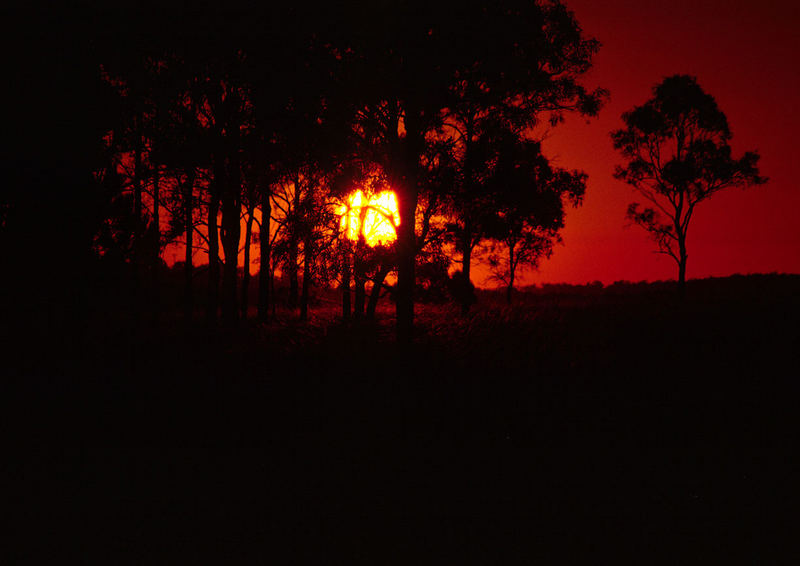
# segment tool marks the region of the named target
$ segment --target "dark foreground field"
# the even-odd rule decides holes
[[[342,325],[330,311],[316,310],[310,323],[245,324],[233,331],[212,331],[165,322],[133,331],[107,314],[71,335],[32,345],[18,336],[7,362],[5,429],[10,435],[4,464],[8,494],[3,514],[9,520],[1,563],[64,563],[68,557],[101,564],[601,564],[798,564],[790,543],[796,534],[797,426],[800,277],[765,276],[691,282],[685,303],[667,286],[624,286],[577,290],[555,288],[522,295],[511,310],[488,294],[468,318],[449,306],[418,306],[419,336],[411,349],[394,345],[388,308],[376,325]]]

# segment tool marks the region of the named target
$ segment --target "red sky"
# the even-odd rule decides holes
[[[582,207],[568,211],[563,243],[537,270],[526,273],[518,284],[562,282],[580,284],[597,280],[609,285],[617,280],[648,281],[677,278],[677,267],[669,256],[653,253],[654,245],[639,226],[626,226],[625,212],[629,203],[639,199],[632,188],[613,178],[614,166],[622,161],[611,145],[609,132],[622,126],[621,114],[651,97],[651,88],[665,77],[677,73],[695,75],[704,90],[714,96],[728,118],[733,134],[732,145],[736,155],[754,148],[761,154],[760,171],[771,180],[765,185],[746,189],[730,188],[698,206],[688,234],[688,278],[723,276],[739,273],[800,273],[800,194],[796,177],[790,169],[799,161],[794,137],[800,134],[800,64],[795,60],[800,53],[800,6],[792,1],[692,0],[648,1],[638,0],[565,0],[588,35],[600,40],[602,47],[586,80],[587,85],[609,88],[612,97],[598,117],[588,122],[574,116],[554,130],[543,147],[559,166],[585,170],[589,175],[587,193]],[[472,282],[486,287],[487,268],[475,265]],[[181,255],[168,250],[164,257],[170,264]],[[204,254],[197,254],[195,261],[205,262]]]
[[[678,270],[672,258],[652,252],[654,248],[645,231],[635,225],[625,229],[627,204],[637,198],[632,188],[612,178],[615,164],[622,162],[611,146],[609,132],[622,126],[620,114],[651,97],[651,88],[666,76],[678,73],[695,75],[705,91],[714,96],[732,128],[734,154],[756,148],[761,155],[761,173],[770,178],[769,184],[745,190],[734,188],[719,193],[698,207],[688,232],[688,278],[767,272],[800,273],[800,219],[800,190],[791,168],[799,161],[795,139],[800,132],[800,66],[796,59],[800,52],[800,5],[794,2],[717,0],[653,2],[638,0],[565,0],[587,33],[603,44],[586,84],[610,89],[611,99],[598,118],[588,122],[574,117],[554,130],[544,147],[560,166],[583,169],[590,177],[583,207],[569,211],[563,233],[564,243],[538,270],[527,275],[525,283],[560,282],[574,283],[675,279]],[[482,284],[478,272],[474,283]]]

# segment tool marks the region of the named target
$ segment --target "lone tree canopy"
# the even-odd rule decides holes
[[[654,97],[622,115],[626,127],[611,133],[613,144],[626,160],[626,165],[616,167],[615,177],[634,187],[649,202],[645,207],[636,202],[629,204],[627,216],[649,232],[658,245],[658,251],[672,257],[679,266],[679,285],[682,290],[685,284],[687,256],[686,240],[689,223],[697,205],[722,189],[733,186],[746,186],[765,183],[767,179],[760,176],[758,168],[759,154],[754,151],[745,152],[741,157],[733,158],[729,141],[732,137],[726,117],[713,98],[700,87],[695,77],[684,75],[676,75],[666,78],[653,89]]]

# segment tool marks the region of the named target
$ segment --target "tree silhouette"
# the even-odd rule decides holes
[[[767,179],[760,176],[758,168],[759,154],[753,151],[745,152],[740,158],[733,158],[729,141],[732,136],[727,119],[712,96],[706,93],[691,75],[675,75],[666,78],[653,88],[653,98],[622,115],[626,127],[611,133],[613,144],[626,160],[626,165],[617,167],[615,177],[634,187],[650,204],[644,207],[635,202],[629,205],[627,217],[648,231],[658,246],[658,252],[671,256],[678,265],[678,278],[680,293],[685,287],[687,257],[686,240],[691,218],[697,205],[724,188],[765,183]]]
[[[459,103],[459,86],[466,77],[480,92],[493,94],[487,101],[479,100],[475,104],[484,108],[501,100],[509,101],[523,114],[542,107],[552,111],[551,119],[556,123],[564,112],[577,107],[590,112],[598,109],[603,92],[588,92],[576,79],[591,67],[592,56],[598,47],[597,42],[584,37],[572,13],[560,2],[507,1],[500,4],[437,4],[413,2],[398,4],[378,3],[359,8],[345,16],[343,28],[353,30],[343,50],[355,53],[355,66],[363,72],[355,74],[362,108],[399,116],[398,124],[386,132],[393,137],[385,169],[397,194],[401,222],[398,233],[397,331],[401,341],[410,341],[414,319],[415,256],[419,249],[414,223],[405,220],[416,218],[423,178],[419,164],[433,133],[440,129],[449,110]]]
[[[559,3],[543,8],[538,17],[543,20],[539,48],[524,44],[520,62],[527,60],[531,70],[526,73],[512,67],[512,73],[507,69],[508,59],[489,59],[481,62],[481,66],[460,70],[452,88],[454,101],[447,110],[443,131],[452,140],[454,157],[458,172],[450,195],[452,215],[450,229],[459,253],[463,277],[469,282],[471,275],[471,257],[474,250],[487,236],[483,230],[491,212],[491,196],[487,195],[487,180],[492,173],[495,136],[499,130],[506,135],[511,132],[521,138],[543,122],[553,126],[562,121],[565,113],[575,113],[586,116],[596,116],[607,96],[605,89],[589,91],[580,83],[581,76],[587,71],[600,44],[595,40],[583,37],[572,13]],[[470,296],[465,293],[462,312],[469,310]]]
[[[242,184],[244,189],[243,194],[243,202],[245,225],[245,232],[243,248],[244,253],[243,260],[243,269],[241,285],[240,304],[241,316],[243,320],[247,319],[249,304],[250,271],[253,228],[255,217],[255,210],[259,202],[258,195],[258,173],[254,171],[253,164],[258,162],[254,159],[244,159],[242,166],[243,172]]]
[[[537,142],[518,138],[510,132],[495,141],[496,153],[496,163],[487,182],[492,198],[493,214],[484,220],[486,235],[494,240],[493,252],[488,259],[495,279],[505,284],[507,302],[511,304],[515,278],[521,268],[537,266],[540,259],[551,254],[555,243],[560,241],[559,231],[563,228],[565,213],[564,206],[566,202],[576,205],[580,205],[586,186],[586,174],[552,167],[549,161],[541,152],[541,145]]]
[[[105,31],[104,49],[95,54],[108,76],[105,84],[117,87],[120,123],[106,129],[114,143],[104,183],[119,193],[115,207],[129,207],[132,213],[106,215],[103,235],[116,242],[135,278],[141,258],[158,269],[165,244],[184,246],[185,314],[191,315],[194,241],[208,252],[206,318],[232,323],[248,312],[249,270],[241,277],[237,259],[243,244],[248,265],[254,239],[260,246],[259,317],[266,320],[275,265],[289,283],[289,302],[306,315],[312,280],[330,280],[333,226],[328,199],[345,196],[332,189],[333,179],[352,165],[361,172],[345,190],[358,189],[365,175],[379,175],[384,186],[396,193],[400,219],[396,242],[380,250],[367,249],[364,241],[342,242],[341,269],[344,311],[370,315],[386,286],[385,278],[395,271],[398,335],[405,341],[412,335],[417,266],[423,266],[440,279],[450,250],[442,243],[448,221],[461,232],[454,238],[468,282],[471,250],[486,237],[480,217],[496,197],[487,183],[494,169],[493,129],[506,129],[523,138],[541,123],[557,124],[565,113],[596,114],[606,93],[587,90],[580,82],[599,44],[583,34],[572,13],[561,2],[508,0],[498,5],[377,2],[369,6],[232,6],[228,9],[201,8],[183,17],[151,18],[143,11]],[[282,202],[285,180],[295,180],[291,201]]]

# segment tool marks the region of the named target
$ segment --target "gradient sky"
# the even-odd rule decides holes
[[[573,116],[552,131],[544,143],[544,151],[561,167],[582,169],[589,175],[587,192],[582,207],[568,210],[563,241],[537,271],[528,271],[518,281],[519,286],[535,283],[585,283],[598,280],[608,285],[618,280],[649,281],[677,278],[677,266],[672,258],[654,252],[656,246],[641,227],[629,226],[625,214],[629,202],[643,200],[631,187],[613,178],[614,167],[622,161],[611,145],[610,132],[622,127],[621,114],[651,97],[653,87],[667,76],[680,73],[696,76],[701,87],[715,98],[732,126],[734,156],[755,148],[761,155],[761,174],[770,178],[768,184],[747,189],[729,188],[697,206],[688,231],[688,279],[744,273],[800,273],[800,193],[793,167],[800,161],[795,140],[800,134],[800,65],[800,5],[793,1],[687,0],[652,2],[637,0],[564,0],[588,35],[596,38],[603,44],[585,81],[588,86],[610,89],[611,98],[598,117],[589,121]],[[473,265],[473,282],[479,286],[494,286],[485,264]],[[168,246],[165,258],[170,265],[183,254]],[[198,253],[194,261],[205,263],[206,256]]]
[[[800,192],[792,169],[798,162],[796,139],[800,132],[800,65],[796,59],[800,52],[800,4],[767,0],[759,2],[720,0],[645,2],[638,0],[565,0],[587,33],[603,44],[586,84],[610,89],[611,99],[599,116],[588,123],[573,117],[553,131],[543,148],[560,166],[583,169],[590,177],[583,207],[568,212],[563,243],[537,272],[529,272],[523,283],[577,283],[675,279],[677,274],[676,262],[667,256],[653,253],[654,245],[639,226],[625,227],[627,203],[639,199],[631,187],[613,179],[614,166],[622,161],[612,147],[609,132],[622,126],[621,114],[651,97],[651,88],[666,76],[679,73],[696,76],[701,87],[714,97],[731,124],[734,155],[753,149],[759,150],[761,173],[770,178],[768,184],[744,190],[731,187],[698,206],[689,229],[687,277],[727,276],[736,273],[800,273]],[[479,286],[485,273],[478,271],[474,279]]]

